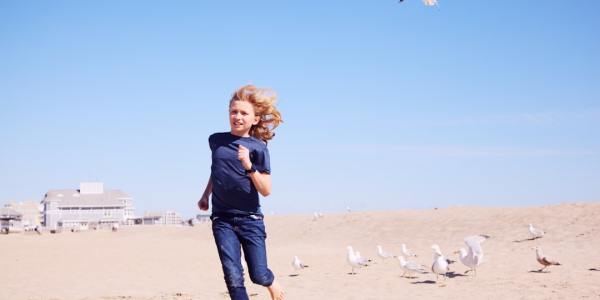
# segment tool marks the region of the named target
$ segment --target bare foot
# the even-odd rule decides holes
[[[279,282],[274,281],[271,285],[266,288],[269,290],[271,297],[272,300],[283,300],[285,294],[282,288],[278,283]]]

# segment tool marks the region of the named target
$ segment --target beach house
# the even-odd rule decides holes
[[[164,212],[146,212],[142,218],[142,223],[140,224],[147,225],[180,225],[184,222],[181,216],[178,212],[172,211],[166,211]]]
[[[40,204],[36,201],[24,201],[20,202],[12,201],[5,205],[6,208],[12,209],[22,215],[22,224],[25,229],[32,229],[36,226],[41,225],[43,216],[42,212],[40,210]]]
[[[6,207],[2,207],[4,208],[0,208],[0,232],[8,234],[10,232],[18,232],[22,231],[22,214],[18,212],[13,209]]]
[[[72,189],[50,190],[45,194],[42,201],[43,209],[43,218],[44,226],[51,228],[72,228],[106,226],[112,226],[112,224],[133,225],[134,213],[133,198],[126,193],[118,189],[112,190],[104,190],[103,182],[82,182],[79,189]]]

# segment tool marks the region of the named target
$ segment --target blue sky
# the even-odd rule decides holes
[[[80,181],[103,181],[106,189],[120,188],[134,197],[137,211],[174,209],[189,217],[197,213],[196,204],[210,173],[210,155],[206,138],[213,132],[228,131],[227,102],[235,88],[248,83],[272,88],[279,94],[279,106],[285,121],[270,144],[274,188],[272,195],[262,201],[264,211],[281,213],[354,210],[384,210],[461,205],[534,205],[563,202],[600,200],[600,63],[599,1],[439,1],[439,7],[427,7],[417,0],[407,0],[400,4],[395,1],[126,1],[0,1],[0,202],[40,200],[48,189],[77,188]]]

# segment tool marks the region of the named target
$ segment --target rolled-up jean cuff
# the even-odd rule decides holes
[[[259,284],[266,287],[272,286],[271,285],[273,284],[274,280],[274,276],[272,274],[269,279],[270,280],[266,280],[263,284]]]
[[[262,274],[262,276],[258,276],[251,274],[250,273],[250,278],[253,283],[263,286],[267,287],[271,285],[274,281],[274,275],[271,270],[267,268]]]

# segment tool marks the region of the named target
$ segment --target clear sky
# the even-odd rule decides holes
[[[274,185],[272,195],[262,200],[264,213],[325,212],[343,211],[348,206],[355,210],[384,210],[461,205],[535,205],[551,203],[600,200],[600,1],[440,1],[438,7],[426,7],[419,0],[385,1],[2,1],[0,8],[0,204],[10,201],[41,200],[47,189],[76,189],[81,181],[103,181],[106,189],[121,189],[133,196],[138,214],[148,210],[177,210],[187,217],[197,213],[196,203],[210,174],[210,153],[206,138],[213,132],[228,131],[227,99],[237,87],[249,83],[272,88],[279,94],[279,104],[284,120],[270,146]]]

